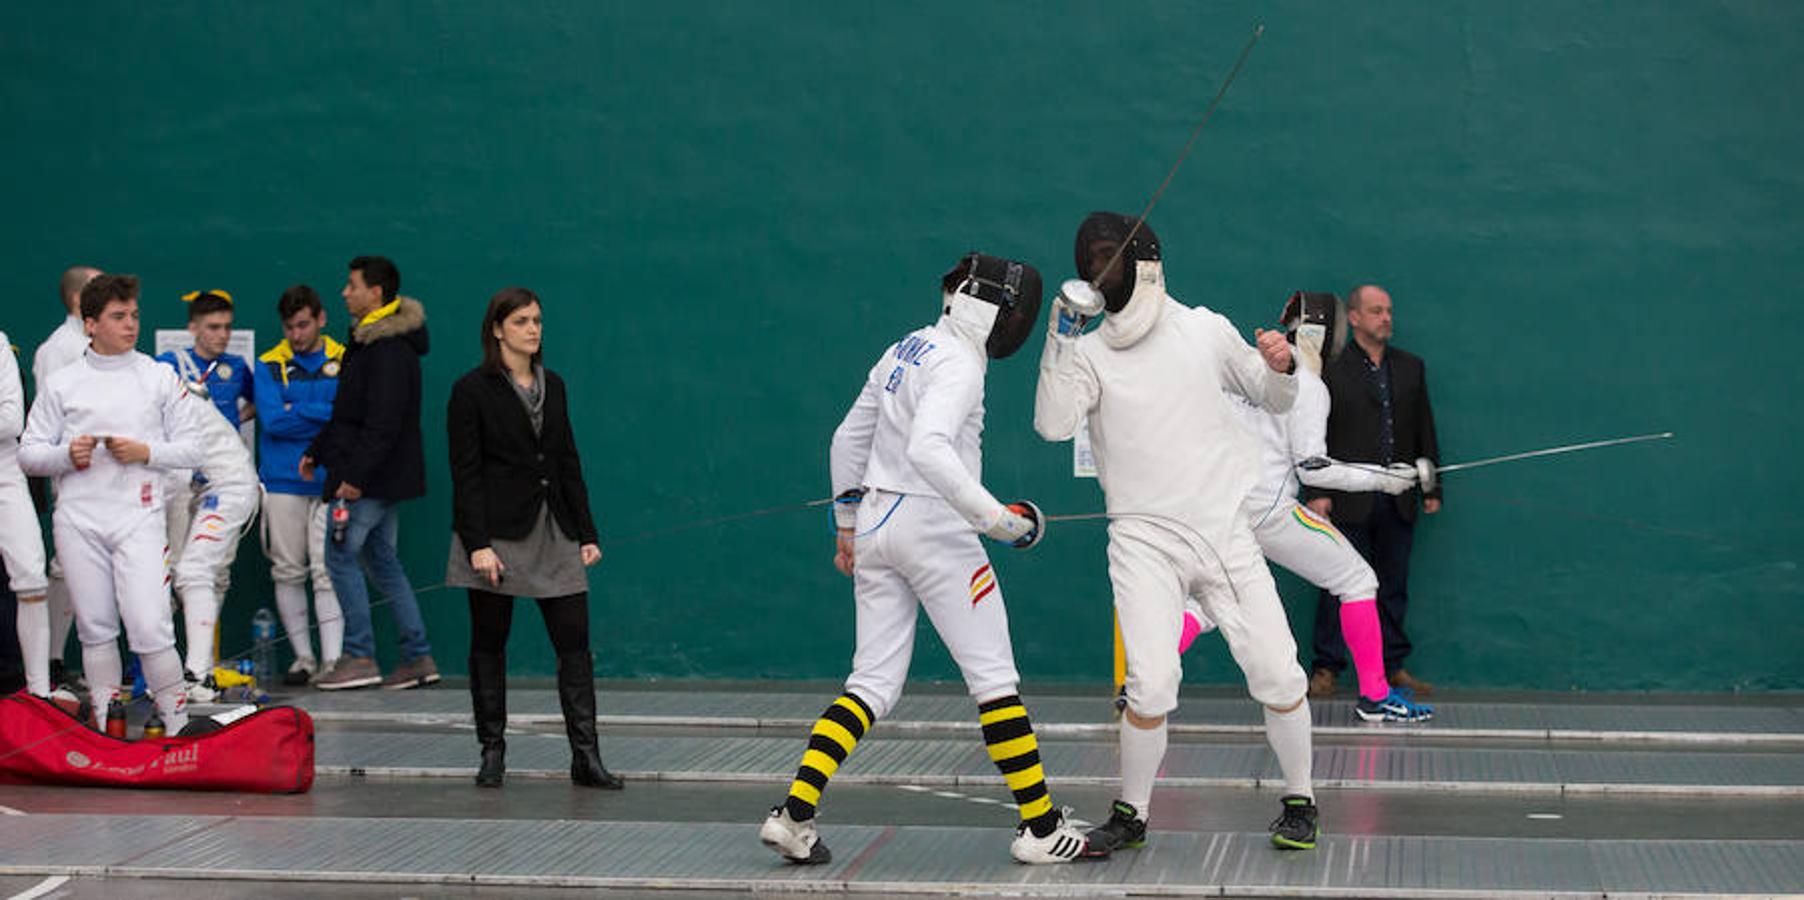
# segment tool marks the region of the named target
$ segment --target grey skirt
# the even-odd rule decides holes
[[[491,547],[504,566],[499,586],[491,586],[486,578],[472,568],[460,538],[454,532],[447,563],[445,582],[448,587],[474,588],[517,597],[560,597],[587,591],[586,570],[582,564],[579,544],[564,533],[550,513],[548,504],[542,504],[538,520],[528,534],[518,540],[492,539]]]

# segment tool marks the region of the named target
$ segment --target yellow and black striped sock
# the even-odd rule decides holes
[[[980,723],[987,750],[1012,792],[1023,820],[1036,837],[1043,837],[1055,828],[1057,817],[1047,787],[1035,736],[1027,711],[1016,694],[979,704]]]
[[[875,716],[862,700],[849,692],[843,694],[829,705],[814,725],[808,745],[791,786],[786,805],[792,820],[801,821],[813,818],[822,793],[831,777],[844,762],[872,724]]]

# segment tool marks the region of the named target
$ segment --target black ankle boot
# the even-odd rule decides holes
[[[477,735],[481,748],[481,764],[474,783],[479,787],[502,787],[505,768],[506,681],[505,656],[498,654],[472,654],[468,659],[471,697]]]
[[[573,782],[582,786],[616,790],[624,788],[624,782],[605,768],[599,756],[596,726],[596,702],[591,658],[587,651],[558,656],[557,688],[572,753],[571,777]]]

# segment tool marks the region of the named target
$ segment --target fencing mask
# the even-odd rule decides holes
[[[967,254],[941,278],[945,300],[944,313],[971,330],[989,358],[1002,359],[1016,352],[1034,329],[1042,299],[1042,281],[1038,270],[1024,262],[990,256],[973,251]]]
[[[1338,357],[1348,339],[1348,328],[1345,308],[1334,293],[1297,291],[1288,299],[1280,318],[1280,323],[1308,366],[1319,376],[1324,365]]]
[[[1149,225],[1144,224],[1134,233],[1135,218],[1118,213],[1093,211],[1081,224],[1076,237],[1075,257],[1078,274],[1098,287],[1105,299],[1105,309],[1110,313],[1120,313],[1128,304],[1141,281],[1138,264],[1143,262],[1157,264],[1161,261],[1159,240]],[[1101,271],[1128,239],[1129,232],[1134,232],[1132,239],[1121,252],[1117,266],[1106,275]]]

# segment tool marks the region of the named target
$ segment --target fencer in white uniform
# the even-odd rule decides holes
[[[138,334],[136,277],[101,275],[83,290],[83,319],[93,341],[81,360],[50,375],[31,411],[18,455],[27,474],[54,477],[58,495],[52,528],[73,602],[96,717],[104,717],[110,701],[118,696],[122,664],[116,643],[122,622],[130,645],[139,658],[165,725],[175,734],[187,721],[181,662],[175,648],[160,481],[167,469],[197,467],[204,459],[203,444],[182,413],[183,390],[174,372],[134,349]]]
[[[60,281],[61,298],[67,313],[65,319],[38,347],[33,356],[32,373],[36,392],[41,393],[49,374],[81,359],[89,342],[79,311],[80,295],[85,285],[101,272],[95,267],[78,265],[65,269]],[[57,690],[67,684],[80,691],[81,678],[67,676],[62,665],[65,647],[74,619],[60,560],[53,552],[49,559],[47,600],[48,612],[48,641],[52,689]]]
[[[1325,517],[1319,516],[1295,500],[1299,484],[1345,491],[1380,491],[1397,495],[1417,486],[1417,467],[1403,462],[1385,466],[1344,463],[1327,457],[1325,439],[1331,397],[1319,376],[1324,356],[1333,356],[1344,342],[1344,316],[1334,295],[1299,292],[1289,300],[1279,320],[1296,348],[1298,389],[1296,401],[1288,412],[1273,413],[1230,394],[1244,426],[1259,439],[1261,453],[1260,476],[1244,502],[1244,511],[1265,557],[1340,599],[1342,629],[1359,677],[1361,695],[1354,711],[1365,721],[1427,721],[1433,709],[1391,689],[1386,679],[1376,601],[1378,578],[1369,564]]]
[[[1225,637],[1254,699],[1264,704],[1267,736],[1283,772],[1287,792],[1271,838],[1281,848],[1312,848],[1317,829],[1311,774],[1311,725],[1304,674],[1276,587],[1241,505],[1258,476],[1259,446],[1239,423],[1227,392],[1278,413],[1290,409],[1296,394],[1295,362],[1281,334],[1260,333],[1258,350],[1246,343],[1226,318],[1205,308],[1187,306],[1167,296],[1157,238],[1146,226],[1118,213],[1093,213],[1077,231],[1076,262],[1079,275],[1096,283],[1068,282],[1055,305],[1042,357],[1035,407],[1035,428],[1046,440],[1070,440],[1086,421],[1109,517],[1108,565],[1126,659],[1126,708],[1121,729],[1121,794],[1106,824],[1090,832],[1087,839],[1097,852],[1142,844],[1153,783],[1167,745],[1166,715],[1176,707],[1181,673],[1178,644],[1186,595],[1197,595]],[[1107,309],[1101,328],[1083,334],[1084,318]]]
[[[1010,852],[1019,862],[1062,863],[1082,854],[1086,843],[1051,802],[1027,710],[1020,701],[1002,589],[978,535],[1020,547],[1032,546],[1042,533],[1037,507],[999,502],[980,482],[986,363],[1015,353],[1033,329],[1041,299],[1041,277],[1025,263],[972,253],[941,279],[943,315],[936,324],[914,331],[888,348],[869,371],[861,392],[833,436],[830,463],[838,535],[836,565],[855,579],[856,649],[844,692],[817,721],[786,801],[773,808],[761,831],[761,839],[790,862],[819,863],[831,859],[814,829],[814,813],[828,780],[874,722],[887,714],[901,695],[912,655],[918,613],[924,609],[975,699],[986,747],[1010,787],[1022,818]]]
[[[18,440],[24,428],[24,396],[15,349],[5,333],[0,331],[0,557],[4,560],[11,588],[17,599],[16,626],[29,692],[47,698],[52,690],[49,668],[49,618],[45,550],[37,516],[18,457]]]
[[[188,699],[202,703],[217,699],[218,688],[213,675],[217,621],[224,593],[222,572],[229,570],[240,540],[258,509],[260,496],[258,477],[248,449],[237,431],[215,408],[198,384],[184,383],[188,395],[178,404],[182,414],[203,445],[203,462],[184,479],[182,490],[168,501],[187,503],[183,532],[170,532],[174,586],[180,597],[187,645],[186,666]]]

